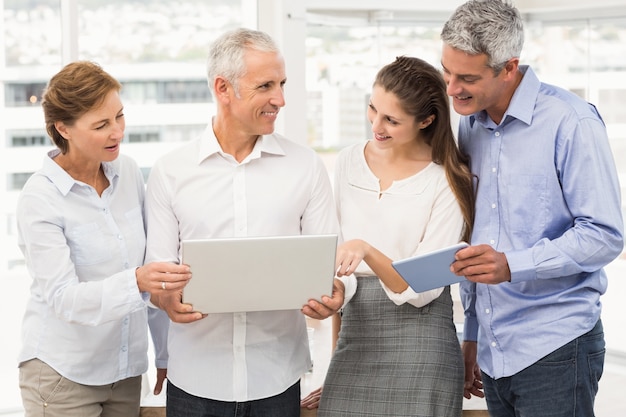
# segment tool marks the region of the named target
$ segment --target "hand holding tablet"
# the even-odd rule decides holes
[[[464,242],[460,243],[428,253],[392,262],[394,268],[415,292],[423,292],[457,283],[465,280],[465,277],[456,275],[450,271],[450,266],[455,260],[455,255],[458,250],[470,246]]]

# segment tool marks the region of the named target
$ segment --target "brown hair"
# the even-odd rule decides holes
[[[395,95],[406,113],[413,116],[418,123],[423,121],[433,114],[435,117],[433,122],[421,131],[425,142],[432,148],[432,161],[444,167],[449,184],[460,206],[465,225],[461,239],[469,241],[473,225],[475,196],[473,189],[473,176],[469,168],[469,158],[459,150],[451,126],[449,101],[446,89],[446,85],[440,72],[431,65],[418,58],[401,56],[391,63],[382,68],[377,74],[374,84],[379,86]]]
[[[44,112],[46,130],[56,146],[65,154],[69,150],[67,142],[57,130],[54,124],[59,121],[69,126],[73,125],[77,119],[86,113],[102,104],[107,94],[112,90],[120,91],[121,83],[103,70],[98,64],[87,61],[77,61],[68,64],[52,77],[44,91],[41,104]]]

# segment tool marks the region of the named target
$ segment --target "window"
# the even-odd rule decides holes
[[[211,96],[209,88],[205,79],[197,81],[175,81],[165,82],[161,84],[163,89],[162,98],[162,102],[167,103],[187,103],[208,102],[211,100]]]
[[[79,34],[78,45],[80,58],[97,61],[104,66],[136,64],[140,63],[205,62],[208,45],[213,39],[226,28],[233,28],[240,25],[242,13],[240,2],[229,0],[183,0],[174,2],[166,0],[77,0],[79,19]]]
[[[598,90],[598,106],[601,110],[601,113],[605,123],[611,124],[624,123],[626,122],[626,106],[623,105],[626,101],[626,89],[619,88],[603,88]],[[626,131],[623,135],[626,136]]]
[[[31,131],[19,131],[21,132],[8,131],[6,136],[10,138],[10,146],[15,147],[47,146],[51,144],[51,141],[46,132],[42,131],[33,130]]]
[[[42,94],[46,85],[46,82],[25,82],[23,83],[9,83],[5,84],[5,105],[8,107],[14,107],[40,105]]]
[[[140,80],[134,81],[123,81],[122,97],[124,102],[136,104],[193,103],[205,103],[211,101],[211,94],[205,78],[195,80],[166,80],[144,81]],[[202,71],[196,75],[202,76]]]
[[[8,190],[21,190],[28,179],[32,176],[33,172],[18,172],[16,173],[12,173],[8,175]]]
[[[19,0],[4,0],[4,42],[5,58],[7,67],[23,67],[27,69],[35,65],[59,65],[61,61],[61,27],[60,0],[52,0],[27,1]]]
[[[439,27],[423,22],[399,23],[375,23],[362,22],[356,23],[352,20],[346,20],[344,24],[324,25],[319,22],[307,26],[306,51],[307,60],[306,67],[308,119],[308,143],[322,149],[334,149],[368,138],[370,134],[369,123],[366,118],[366,106],[372,83],[379,68],[401,55],[418,56],[436,66],[439,66],[440,52]]]
[[[127,133],[128,140],[130,143],[145,142],[160,142],[160,135],[158,131],[148,130],[146,131],[139,131],[131,132],[133,131]]]

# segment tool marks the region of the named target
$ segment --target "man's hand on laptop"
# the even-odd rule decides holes
[[[329,317],[336,313],[342,307],[344,300],[344,284],[339,280],[335,278],[333,283],[332,298],[326,295],[322,296],[320,300],[309,300],[307,304],[303,306],[301,311],[306,315],[312,318],[321,320]]]
[[[173,322],[180,323],[188,323],[196,321],[206,317],[206,315],[194,310],[191,304],[182,303],[182,290],[180,291],[171,291],[159,294],[152,294],[151,301],[154,305],[165,311]]]

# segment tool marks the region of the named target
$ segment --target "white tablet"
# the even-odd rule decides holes
[[[332,296],[335,259],[337,244],[337,235],[300,235],[292,236],[257,237],[192,240],[183,240],[182,245],[182,262],[190,266],[192,277],[183,291],[183,302],[192,304],[195,310],[204,313],[217,313],[299,309],[311,299],[320,299],[322,295]]]
[[[405,259],[392,262],[392,265],[395,269],[415,292],[424,292],[429,290],[446,286],[463,281],[466,277],[454,275],[450,270],[450,266],[455,260],[456,251],[469,246],[465,241],[457,244],[431,252]]]

